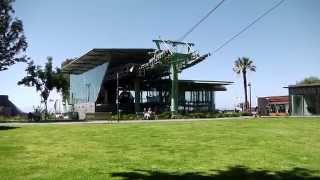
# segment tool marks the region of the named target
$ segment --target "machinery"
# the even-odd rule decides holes
[[[148,62],[141,65],[137,68],[137,72],[139,76],[145,76],[147,72],[157,70],[157,71],[161,70],[162,76],[170,76],[171,82],[171,104],[170,108],[172,116],[175,116],[178,110],[178,104],[177,106],[178,98],[178,74],[184,70],[195,65],[199,63],[209,56],[211,55],[209,53],[202,55],[192,49],[194,45],[193,43],[180,42],[176,41],[164,40],[152,40],[156,45],[157,49],[153,52],[153,56]]]

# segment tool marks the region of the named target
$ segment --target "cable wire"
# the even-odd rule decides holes
[[[199,21],[193,26],[182,36],[178,39],[178,41],[182,41],[191,33],[206,19],[219,7],[222,5],[225,0],[222,0],[212,9]]]
[[[276,4],[266,11],[261,15],[254,20],[254,21],[249,24],[239,32],[230,38],[217,48],[212,52],[215,53],[222,49],[224,47],[228,44],[233,40],[246,31],[260,20],[267,15],[272,11],[281,5],[285,0],[282,0]]]

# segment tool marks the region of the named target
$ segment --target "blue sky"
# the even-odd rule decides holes
[[[31,0],[16,0],[14,7],[16,11],[16,16],[23,20],[25,31],[29,45],[27,52],[37,64],[44,64],[48,55],[53,57],[55,66],[60,66],[61,62],[67,58],[78,57],[85,53],[93,48],[149,48],[154,46],[151,40],[160,36],[164,39],[177,39],[210,10],[219,0],[188,1],[178,0],[174,1],[170,0],[93,0],[89,1],[81,0]],[[276,95],[285,95],[289,94],[283,87],[311,75],[320,77],[320,25],[319,21],[320,13],[320,0],[287,0],[281,6],[216,54],[211,55],[206,61],[185,71],[180,75],[180,79],[195,79],[235,81],[235,84],[228,87],[228,91],[217,93],[217,107],[224,108],[231,108],[243,97],[242,76],[235,75],[232,70],[233,62],[239,57],[246,56],[251,58],[257,66],[257,72],[249,74],[248,78],[252,82],[253,88],[252,97]],[[185,39],[196,44],[195,48],[204,53],[210,52],[231,36],[236,33],[264,11],[279,1],[275,0],[228,0],[191,34]],[[8,94],[10,99],[22,109],[28,111],[32,110],[32,105],[39,105],[40,99],[34,88],[23,87],[15,85],[24,75],[25,64],[18,64],[5,71],[0,72],[0,94]],[[57,98],[58,94],[53,93],[52,99]]]

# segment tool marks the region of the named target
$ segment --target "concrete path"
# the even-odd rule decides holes
[[[165,123],[176,122],[185,122],[204,121],[214,121],[223,120],[238,119],[240,120],[251,119],[254,117],[232,117],[228,118],[211,118],[191,119],[177,119],[157,120],[122,120],[118,122],[116,121],[107,120],[87,121],[74,121],[66,122],[68,121],[60,122],[43,122],[37,123],[33,122],[27,123],[29,122],[23,123],[25,122],[16,122],[0,123],[0,126],[18,126],[37,125],[69,125],[78,124],[82,125],[91,124],[129,124],[148,123],[160,123],[167,122]]]

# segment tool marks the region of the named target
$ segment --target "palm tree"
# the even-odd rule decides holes
[[[256,67],[253,63],[253,61],[246,57],[241,57],[243,58],[239,58],[234,62],[233,71],[238,74],[242,74],[243,78],[244,91],[245,99],[245,104],[244,102],[245,110],[249,109],[248,108],[248,104],[247,89],[247,78],[246,76],[248,71],[256,72]]]

